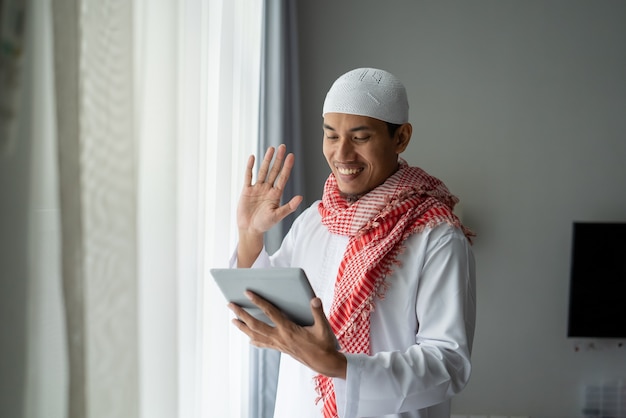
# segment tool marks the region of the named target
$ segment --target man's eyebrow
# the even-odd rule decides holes
[[[366,130],[371,130],[371,127],[370,127],[366,125],[362,125],[350,129],[350,132],[354,132]],[[324,129],[335,131],[335,129],[331,126],[327,124],[324,123],[323,125]]]

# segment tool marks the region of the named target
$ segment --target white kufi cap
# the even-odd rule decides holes
[[[348,72],[337,79],[333,84],[327,94],[324,102],[322,116],[328,113],[343,113],[370,117],[394,124],[403,124],[408,122],[408,112],[409,106],[406,91],[402,82],[389,72],[383,70],[371,68],[360,68]]]

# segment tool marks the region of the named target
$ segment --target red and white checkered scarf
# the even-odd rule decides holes
[[[452,211],[458,201],[441,181],[417,167],[409,167],[404,160],[399,159],[399,169],[382,184],[351,204],[340,194],[335,177],[331,174],[325,184],[323,198],[318,207],[323,223],[331,233],[349,236],[349,243],[339,267],[335,285],[335,290],[329,316],[329,321],[343,351],[349,353],[370,353],[370,314],[374,307],[374,297],[383,298],[385,290],[385,280],[403,249],[403,243],[410,235],[444,222],[461,227],[469,240],[474,233],[464,227]],[[319,399],[324,401],[323,413],[325,418],[337,417],[336,401],[332,379],[318,374],[316,381]]]

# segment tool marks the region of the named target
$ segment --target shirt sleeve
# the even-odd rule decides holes
[[[298,232],[303,219],[310,215],[312,211],[316,210],[317,202],[316,202],[308,208],[299,216],[295,219],[291,227],[283,240],[279,249],[274,254],[270,255],[264,246],[257,258],[250,268],[286,267],[292,267],[292,252],[297,240]],[[236,268],[237,264],[237,245],[229,261],[230,268]]]
[[[475,324],[475,267],[472,253],[467,241],[460,231],[447,227],[446,232],[428,244],[417,279],[415,311],[419,325],[414,344],[403,350],[382,351],[372,355],[358,354],[346,354],[348,363],[346,380],[334,379],[338,408],[341,417],[374,416],[417,410],[445,402],[453,395],[461,391],[468,381],[471,367],[470,356]]]
[[[270,262],[269,256],[264,246],[257,258],[254,262],[250,268],[264,268],[272,266]],[[229,261],[229,268],[237,268],[237,248],[236,246]]]

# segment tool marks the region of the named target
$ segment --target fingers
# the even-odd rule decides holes
[[[258,347],[275,349],[289,355],[311,369],[329,376],[345,378],[346,361],[344,356],[339,353],[340,348],[329,323],[324,314],[320,298],[313,298],[310,305],[314,318],[315,323],[311,326],[301,327],[291,321],[277,308],[273,304],[249,291],[244,294],[276,325],[270,326],[261,321],[257,320],[240,307],[231,303],[229,307],[240,318],[231,320],[233,324],[242,332],[248,336],[252,345]]]
[[[295,156],[290,152],[286,157],[281,155],[281,163],[283,156],[284,158],[284,162],[281,167],[276,165],[276,162],[273,170],[275,174],[273,179],[274,187],[280,190],[283,190],[290,176],[295,160]],[[283,155],[286,150],[286,148],[283,149]],[[277,157],[277,163],[278,161],[278,155]]]
[[[231,321],[236,327],[250,338],[250,343],[255,346],[265,348],[278,348],[277,329],[270,325],[253,317],[243,308],[233,303],[229,303],[228,307],[234,312],[237,317]],[[268,318],[276,325],[288,321],[281,311],[272,304],[264,299],[249,291],[248,290],[245,294],[255,305],[259,307]]]
[[[254,155],[250,155],[247,162],[246,169],[244,177],[244,187],[250,186],[252,181],[253,175],[253,168],[255,160],[255,156]]]
[[[272,147],[268,148],[265,154],[257,175],[257,183],[267,183],[276,188],[281,190],[284,188],[294,164],[295,157],[291,153],[286,156],[286,146],[283,143],[276,148]],[[250,176],[252,173],[252,167],[250,167]],[[251,176],[250,181],[246,183],[251,185]],[[247,171],[245,175],[249,175]],[[272,158],[275,161],[272,163]]]
[[[284,144],[278,146],[275,159],[271,169],[267,178],[267,183],[274,185],[275,181],[279,176],[284,168],[283,163],[284,159],[285,161],[286,147]],[[293,155],[290,159],[293,160]],[[293,166],[293,161],[290,165]]]
[[[259,168],[257,175],[257,182],[262,183],[266,182],[266,178],[269,170],[270,164],[274,154],[275,148],[273,147],[269,147],[266,152]]]
[[[248,336],[250,340],[250,344],[260,348],[274,348],[271,343],[273,341],[267,336],[254,331],[247,323],[240,319],[234,318],[231,322],[241,331]]]
[[[269,302],[265,299],[248,290],[244,293],[247,298],[254,304],[261,309],[261,310],[273,323],[277,325],[286,319],[281,311],[275,306]]]
[[[231,302],[228,304],[228,308],[238,317],[232,321],[239,329],[248,335],[252,339],[256,339],[255,335],[257,334],[265,336],[269,335],[273,329],[273,327],[255,318],[244,309],[242,307]]]

